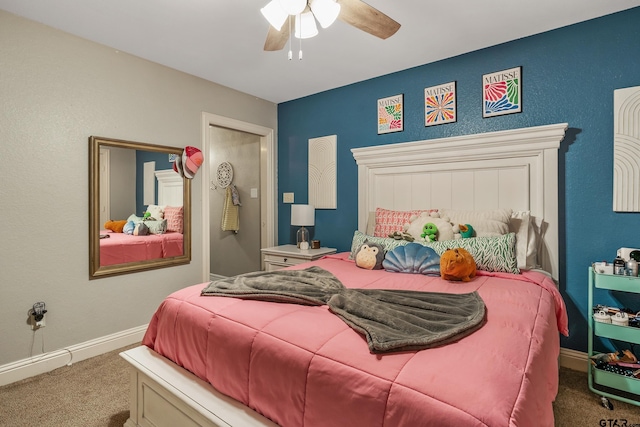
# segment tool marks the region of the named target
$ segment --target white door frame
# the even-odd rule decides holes
[[[202,140],[203,166],[200,170],[203,179],[202,188],[202,259],[203,270],[202,275],[203,281],[208,281],[210,276],[210,225],[209,221],[210,215],[209,200],[211,180],[210,173],[210,151],[211,125],[254,134],[260,136],[260,187],[261,219],[261,248],[274,246],[277,231],[276,188],[276,150],[273,129],[209,113],[202,112]]]

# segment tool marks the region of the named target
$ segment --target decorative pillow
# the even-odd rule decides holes
[[[437,209],[427,210],[417,210],[403,211],[389,210],[381,208],[376,208],[375,215],[375,227],[373,236],[378,237],[386,237],[396,231],[402,231],[405,224],[409,223],[412,216],[418,215],[424,212],[437,212]]]
[[[355,262],[358,267],[371,270],[376,269],[382,269],[382,265],[385,255],[384,249],[382,245],[365,240],[365,241],[357,250],[355,258]]]
[[[382,264],[383,268],[388,271],[394,272],[440,276],[440,256],[431,248],[418,243],[410,243],[396,248],[387,253]]]
[[[363,243],[367,240],[372,243],[380,244],[384,248],[385,253],[399,246],[407,245],[409,242],[405,240],[398,240],[391,238],[387,238],[371,236],[365,234],[357,230],[356,230],[353,237],[349,259],[354,260],[358,249]]]
[[[147,221],[143,221],[143,224],[147,226],[150,235],[151,234],[165,234],[167,229],[167,220],[160,220],[156,221],[152,220],[145,220]]]
[[[473,227],[476,237],[498,236],[509,233],[509,225],[512,213],[512,209],[480,210],[467,210],[439,209],[441,216],[449,218],[452,224],[469,224]]]
[[[446,249],[451,249],[461,247],[467,250],[472,256],[476,263],[477,269],[492,272],[504,272],[518,274],[520,273],[515,255],[515,233],[510,233],[502,236],[492,237],[479,237],[464,239],[460,239],[426,243],[421,241],[420,244],[433,248],[440,257]],[[405,240],[398,240],[391,238],[383,238],[372,236],[368,236],[356,229],[352,240],[351,253],[348,259],[355,259],[355,255],[357,250],[367,238],[371,242],[382,244],[386,253],[398,247],[411,243]]]
[[[433,217],[427,212],[423,212],[411,221],[409,223],[405,231],[413,237],[417,241],[426,241],[421,235],[423,232],[424,225],[427,223],[431,223],[435,224],[438,230],[437,241],[448,240],[454,239],[454,234],[452,225],[445,218]]]
[[[509,226],[511,232],[516,233],[516,256],[519,269],[527,269],[538,268],[539,264],[537,260],[538,247],[540,243],[540,230],[542,223],[541,219],[531,216],[530,211],[513,211]]]
[[[184,213],[183,206],[176,207],[172,206],[166,206],[164,210],[164,218],[167,222],[167,231],[171,231],[181,233],[183,233],[183,223]]]
[[[467,250],[475,260],[477,269],[492,272],[504,272],[518,274],[520,273],[515,255],[515,244],[516,238],[514,233],[507,233],[509,234],[493,237],[480,237],[423,243],[422,244],[431,247],[441,256],[448,249],[462,248]]]
[[[368,215],[366,230],[366,234],[369,235],[373,236],[375,232],[375,211],[371,211]]]
[[[164,219],[164,210],[165,206],[152,205],[148,205],[146,212],[148,212],[152,218],[156,220],[160,220]]]

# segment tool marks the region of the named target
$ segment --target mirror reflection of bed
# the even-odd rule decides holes
[[[126,219],[128,224],[121,233],[104,227],[108,220],[103,223],[103,227],[100,231],[100,267],[105,266],[165,258],[169,258],[183,255],[183,180],[176,172],[171,169],[153,171],[143,181],[143,187],[150,187],[150,191],[154,193],[148,200],[144,200],[146,191],[142,191],[144,212],[139,212],[139,209],[131,210]],[[137,224],[144,224],[148,233],[140,234],[135,234]],[[145,166],[151,165],[155,162],[145,162]],[[149,214],[145,217],[145,212],[154,212]],[[125,215],[115,215],[120,218]]]
[[[173,170],[173,156],[181,156],[182,148],[170,147],[95,137],[90,137],[90,278],[95,278],[147,269],[171,266],[190,262],[190,182]]]

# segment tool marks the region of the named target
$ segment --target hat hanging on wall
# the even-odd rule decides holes
[[[183,177],[190,179],[194,177],[199,168],[203,162],[203,156],[201,150],[192,146],[186,146],[183,152],[182,156],[178,156],[175,160],[173,166],[174,171],[175,171]]]

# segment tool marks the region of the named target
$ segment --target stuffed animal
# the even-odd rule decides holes
[[[392,238],[398,240],[405,240],[410,242],[414,242],[415,238],[405,231],[396,231],[387,235],[389,236],[387,237]]]
[[[127,222],[127,220],[119,220],[115,221],[111,220],[107,220],[104,225],[104,228],[112,231],[116,233],[122,233],[123,229]]]
[[[440,262],[440,270],[441,278],[447,280],[457,280],[467,282],[471,280],[476,274],[476,264],[471,254],[463,248],[457,248],[453,249],[448,249],[441,255]]]
[[[149,233],[149,228],[143,222],[139,222],[141,223],[136,224],[133,231],[133,235],[140,236],[148,235]]]
[[[473,227],[469,224],[459,224],[460,233],[462,238],[469,238],[473,237],[474,231]]]
[[[436,225],[434,223],[431,222],[427,223],[423,226],[423,231],[421,235],[421,236],[424,240],[428,242],[432,242],[437,240],[438,229]]]
[[[434,224],[437,228],[437,233],[436,240],[439,241],[450,240],[454,239],[453,227],[447,216],[442,216],[437,212],[423,212],[419,215],[414,215],[410,217],[410,222],[404,224],[403,231],[413,237],[417,241],[430,241],[421,236],[424,230],[424,225],[428,223]]]
[[[123,229],[123,233],[125,234],[132,235],[134,231],[135,227],[135,225],[134,221],[128,221],[125,225]]]
[[[355,258],[356,265],[361,268],[372,270],[375,269],[383,269],[382,264],[385,255],[384,248],[382,245],[365,240],[361,246],[357,250]]]
[[[473,228],[470,224],[457,224],[453,226],[454,238],[457,239],[474,237],[475,230]]]

